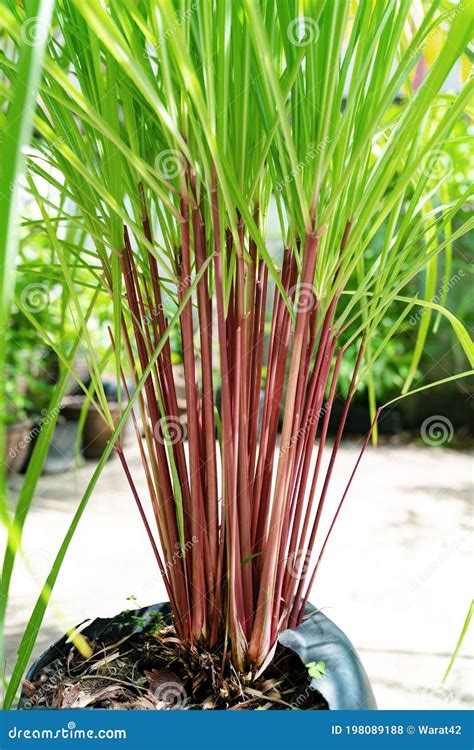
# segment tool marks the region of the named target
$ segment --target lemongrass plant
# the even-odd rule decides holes
[[[439,0],[424,5],[408,0],[261,1],[253,0],[138,0],[134,5],[117,0],[63,0],[58,4],[48,46],[35,123],[38,153],[28,164],[28,186],[42,212],[41,227],[53,247],[71,302],[71,313],[85,335],[97,409],[111,420],[74,270],[79,261],[111,301],[114,316],[110,332],[118,385],[128,403],[106,453],[116,449],[149,537],[171,604],[177,635],[184,641],[230,653],[235,668],[255,673],[271,660],[280,630],[300,624],[327,544],[354,474],[338,502],[328,504],[328,493],[352,398],[361,381],[369,385],[374,429],[378,415],[370,366],[415,305],[447,317],[472,367],[472,346],[465,328],[444,305],[406,293],[407,284],[425,270],[436,274],[439,255],[472,226],[472,220],[451,233],[452,219],[468,195],[451,202],[436,167],[456,120],[464,114],[474,83],[470,79],[456,95],[439,91],[470,40],[474,10],[466,3],[448,7]],[[129,412],[133,419],[149,495],[141,498],[118,436]],[[172,327],[179,327],[184,359],[187,436],[180,422],[169,340]],[[449,24],[445,45],[416,91],[411,83],[429,36]],[[51,588],[71,537],[100,475],[100,462],[46,584]],[[4,22],[14,43],[20,42],[25,24],[22,9],[7,1]],[[277,211],[283,243],[281,256],[274,257],[267,242],[270,209]],[[323,456],[334,401],[342,396],[344,405],[328,461]],[[395,303],[401,312],[377,349],[372,342],[387,312]],[[65,240],[60,227],[73,223],[87,238],[82,245]],[[348,393],[339,394],[339,372],[348,361],[353,371]],[[62,198],[59,205],[43,196],[37,181],[46,180]],[[371,252],[373,237],[383,231],[383,247],[377,255]],[[38,600],[32,630],[40,624],[45,604]],[[29,654],[26,640],[16,670],[17,679]],[[145,433],[143,441],[132,405],[138,404]],[[430,112],[445,110],[432,130]],[[126,378],[131,374],[136,388],[129,394]]]

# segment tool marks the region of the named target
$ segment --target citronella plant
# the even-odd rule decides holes
[[[442,189],[447,176],[436,173],[437,157],[464,111],[474,85],[471,79],[457,94],[440,94],[444,81],[467,46],[472,30],[473,6],[449,6],[436,0],[420,15],[421,4],[400,0],[350,2],[346,0],[296,2],[140,0],[132,5],[121,0],[63,0],[58,6],[48,48],[36,119],[38,155],[29,162],[29,187],[42,211],[44,231],[54,247],[76,318],[88,335],[78,286],[71,269],[79,260],[109,297],[114,311],[110,335],[118,383],[128,404],[106,452],[116,449],[165,582],[179,639],[230,654],[236,669],[258,671],[270,660],[280,631],[301,622],[322,556],[353,477],[336,505],[328,496],[351,401],[360,382],[369,383],[374,428],[377,414],[370,366],[416,304],[448,318],[471,365],[473,348],[463,325],[443,305],[408,294],[407,284],[435,262],[441,253],[472,226],[472,221],[451,232],[452,220],[467,194],[453,203]],[[149,493],[140,496],[118,436],[127,414],[131,412]],[[172,327],[180,327],[186,390],[186,429],[180,421],[169,339]],[[445,47],[415,91],[411,82],[424,48],[434,31],[449,24]],[[328,461],[323,458],[334,399],[345,401]],[[270,210],[278,214],[283,248],[276,258],[267,241]],[[64,240],[58,228],[72,221],[88,238],[82,247]],[[89,338],[97,406],[107,416],[97,360]],[[7,26],[13,41],[21,39],[22,11],[11,3]],[[387,312],[395,304],[399,315],[377,348],[372,342]],[[59,209],[41,195],[37,180],[47,180],[65,200]],[[338,375],[348,361],[353,374],[348,391],[341,394]],[[77,523],[99,475],[96,471],[77,515]],[[445,111],[432,131],[429,113],[441,106]],[[383,232],[382,250],[373,253],[374,235]],[[143,438],[132,405],[139,406]],[[127,387],[128,375],[136,382],[132,394]]]

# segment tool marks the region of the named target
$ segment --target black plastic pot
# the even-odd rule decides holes
[[[352,403],[346,421],[344,431],[344,436],[353,435],[366,435],[370,428],[372,421],[367,403],[357,401]],[[378,420],[378,431],[380,435],[389,436],[397,435],[401,433],[405,427],[401,409],[397,407],[392,407],[383,412],[383,416]],[[329,435],[335,435],[339,427],[341,417],[345,406],[344,402],[335,400],[331,412],[328,428]]]
[[[326,667],[324,676],[312,679],[312,686],[320,692],[326,700],[331,710],[372,710],[377,709],[376,701],[367,675],[356,650],[343,631],[324,614],[311,605],[307,605],[305,619],[297,628],[285,631],[280,635],[279,642],[296,653],[304,664],[316,661],[323,661]]]
[[[366,673],[354,648],[345,634],[328,618],[320,611],[308,604],[305,620],[296,629],[283,631],[279,640],[282,645],[294,651],[302,659],[302,664],[324,661],[326,667],[325,674],[317,680],[313,679],[312,686],[321,693],[332,710],[365,710],[377,708],[375,698]],[[162,603],[145,608],[123,612],[113,618],[98,618],[80,630],[83,635],[91,640],[114,641],[131,634],[142,632],[154,622],[157,612],[161,612],[166,620],[171,614],[169,603]],[[27,674],[27,679],[33,682],[40,671],[59,657],[66,657],[72,647],[68,636],[64,636],[45,651],[42,655],[31,667]],[[33,708],[22,691],[17,708],[24,711]]]
[[[85,458],[100,458],[104,451],[108,442],[111,438],[114,430],[110,426],[97,411],[94,406],[89,405],[83,429],[82,440],[82,452]],[[78,424],[85,401],[85,395],[66,396],[63,400],[62,413],[67,420],[74,421]],[[114,425],[118,424],[121,414],[121,410],[118,403],[108,400],[108,406]],[[122,442],[126,433],[127,423],[123,427],[121,435]],[[111,452],[109,459],[115,454]]]

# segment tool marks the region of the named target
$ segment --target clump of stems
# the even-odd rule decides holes
[[[333,320],[340,293],[337,287],[325,311],[312,288],[322,230],[310,229],[300,243],[302,267],[298,274],[297,253],[286,247],[280,272],[281,290],[274,284],[270,332],[265,343],[265,321],[269,293],[268,272],[242,221],[236,238],[228,233],[224,251],[235,256],[235,267],[228,289],[228,307],[224,308],[218,198],[215,190],[209,217],[197,199],[191,173],[187,168],[181,207],[180,240],[174,255],[178,298],[183,303],[180,322],[186,392],[186,433],[180,419],[169,342],[165,344],[138,397],[145,433],[143,446],[135,417],[135,427],[162,550],[158,550],[120,444],[116,447],[149,534],[170,599],[178,633],[184,639],[215,645],[228,632],[234,661],[240,669],[260,666],[275,644],[280,629],[300,623],[323,550],[315,557],[315,545],[320,542],[322,512],[364,350],[362,337],[349,388],[328,465],[323,471],[322,458],[344,350]],[[168,327],[162,308],[166,293],[152,252],[139,269],[126,228],[120,258],[126,298],[131,312],[131,333],[124,321],[122,333],[136,383]],[[220,410],[217,406],[212,341],[218,339],[220,381]],[[143,231],[152,244],[150,223],[144,191],[140,185]],[[192,267],[202,272],[192,295],[185,301]],[[352,226],[348,222],[340,244],[341,258]],[[194,339],[193,315],[199,322],[199,341]],[[210,219],[215,246],[206,231]],[[318,447],[316,461],[312,461],[315,441]]]

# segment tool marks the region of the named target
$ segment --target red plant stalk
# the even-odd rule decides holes
[[[251,541],[250,488],[248,469],[248,398],[247,385],[248,381],[247,332],[248,317],[245,313],[244,306],[245,280],[244,263],[241,250],[237,254],[237,296],[236,314],[240,324],[237,333],[239,340],[239,345],[236,349],[236,363],[235,370],[239,388],[238,401],[235,405],[234,423],[236,430],[238,485],[236,489],[236,498],[239,528],[241,572],[244,616],[243,630],[247,638],[250,634],[250,630],[253,620],[253,593],[251,557],[252,551]],[[243,245],[243,234],[239,239]]]
[[[296,542],[296,536],[300,529],[300,515],[298,519],[298,526],[294,527],[295,534],[292,538],[291,558],[290,564],[293,575],[289,581],[287,594],[289,610],[288,624],[291,628],[293,608],[299,600],[301,581],[312,550],[309,543],[305,549],[305,541],[310,521],[317,481],[322,457],[325,445],[331,412],[343,353],[341,348],[336,357],[328,398],[325,408],[315,467],[305,513],[303,527]],[[294,599],[294,589],[298,581],[298,589]],[[293,562],[296,562],[296,572],[293,568]],[[301,491],[305,492],[306,486]]]
[[[183,350],[186,402],[188,420],[190,484],[193,508],[191,519],[194,545],[192,551],[192,616],[193,638],[198,639],[207,635],[207,610],[205,604],[208,589],[205,582],[212,574],[212,566],[209,553],[208,540],[205,534],[204,500],[201,482],[200,445],[200,434],[196,417],[198,413],[198,396],[197,392],[193,334],[192,302],[190,298],[185,305],[180,319]],[[190,235],[188,201],[185,197],[181,202],[182,221],[181,226],[181,284],[179,288],[179,303],[183,302],[187,289],[190,285],[191,272],[190,249]]]
[[[328,339],[326,343],[326,351],[324,357],[320,359],[320,365],[317,369],[318,387],[315,393],[313,405],[308,412],[308,416],[302,423],[303,437],[301,441],[307,448],[301,450],[298,473],[293,482],[293,495],[290,507],[285,518],[285,532],[282,538],[282,546],[280,551],[278,599],[282,598],[282,604],[289,613],[300,566],[301,556],[298,547],[298,540],[304,506],[313,447],[322,411],[322,405],[329,375],[332,358],[335,346],[335,340]],[[332,405],[333,394],[340,365],[336,359],[335,374],[324,413],[328,420]],[[319,441],[325,442],[325,428],[323,424],[323,433]],[[274,626],[276,626],[280,615],[275,613]],[[311,494],[307,501],[307,508],[311,507]]]
[[[147,534],[160,570],[173,610],[179,612],[179,608],[175,599],[173,588],[169,581],[157,546],[141,501],[124,455],[121,444],[118,440],[114,448],[121,462],[135,500]],[[148,465],[135,412],[132,409],[132,419],[144,470],[150,494],[159,532],[160,538],[164,538],[164,532],[158,510],[158,503],[153,482]],[[184,637],[189,637],[190,633],[189,622],[187,623],[188,627],[183,630],[183,620],[181,615],[177,619],[177,630]],[[130,395],[126,379],[122,367],[120,368],[122,385],[127,399],[130,400]],[[114,351],[116,351],[115,342],[111,329],[107,327]]]
[[[152,424],[153,442],[153,452],[152,464],[157,461],[157,470],[155,474],[158,490],[157,495],[160,505],[157,512],[164,517],[160,527],[166,530],[162,539],[167,564],[171,566],[170,571],[173,582],[176,600],[180,602],[185,613],[188,600],[186,580],[186,573],[180,559],[176,565],[173,557],[176,546],[179,542],[178,533],[174,511],[174,499],[168,471],[167,461],[164,447],[157,437],[157,428],[159,421],[159,412],[152,379],[150,374],[145,382],[145,389],[146,400]],[[147,354],[140,322],[140,312],[131,264],[131,249],[127,234],[125,230],[125,245],[121,257],[122,267],[127,294],[131,310],[132,323],[141,366],[144,371],[147,364]],[[127,478],[130,484],[130,478],[127,474]]]
[[[178,541],[176,521],[173,511],[174,500],[164,445],[158,438],[158,430],[160,418],[157,399],[151,374],[149,374],[145,382],[144,388],[152,425],[156,455],[160,472],[160,484],[164,501],[164,508],[167,518],[168,530],[171,542]],[[141,368],[145,370],[147,363],[147,353],[140,322],[140,311],[130,261],[132,253],[126,230],[125,231],[125,248],[121,256],[122,268],[128,297],[132,314],[132,322]]]
[[[208,590],[211,603],[211,617],[214,617],[214,608],[221,605],[215,600],[219,595],[216,589],[216,582],[218,558],[218,517],[219,519],[215,427],[212,365],[212,322],[207,277],[205,273],[198,282],[197,293],[201,354],[202,385],[201,402],[201,411],[203,423],[204,483],[206,526],[206,531],[210,544],[210,564],[211,568],[208,572]],[[195,256],[197,272],[201,269],[206,257],[206,241],[204,225],[197,204],[192,211]]]
[[[241,327],[236,330],[236,359],[233,398],[233,404],[235,408],[234,425],[232,486],[229,495],[228,511],[229,535],[229,565],[231,636],[233,660],[240,670],[244,669],[245,648],[243,644],[243,627],[246,621],[245,600],[243,590],[243,569],[241,563],[243,559],[241,555],[241,532],[238,513],[238,465],[240,418],[240,405],[241,389],[240,385],[241,373]]]
[[[159,372],[166,412],[175,424],[179,421],[179,412],[175,385],[173,375],[170,342],[167,338],[157,362],[157,368]],[[149,251],[148,256],[153,295],[153,300],[147,287],[146,288],[150,319],[153,327],[155,348],[157,347],[160,339],[165,333],[167,325],[163,310],[163,306],[157,262],[153,254]],[[176,440],[173,445],[173,450],[178,473],[183,501],[184,522],[189,528],[190,520],[190,507],[191,501],[184,448],[182,440]],[[153,240],[143,186],[140,182],[139,187],[139,193],[142,212],[142,223],[146,239],[152,246]],[[188,532],[187,539],[191,536]]]
[[[346,421],[353,395],[355,391],[358,372],[364,351],[364,339],[360,346],[343,412],[340,419],[323,486],[318,504],[309,542],[306,548],[305,558],[308,563],[311,558],[316,535],[335,462],[342,437]],[[304,567],[299,582],[289,621],[289,626],[293,628],[298,616],[297,611],[300,607],[300,600],[307,571]],[[321,439],[318,454],[317,464],[315,469],[311,491],[313,493],[316,486],[321,461],[323,441]],[[329,420],[328,412],[325,416],[325,422]],[[338,353],[342,355],[342,350]],[[302,541],[304,537],[302,533]]]
[[[261,377],[262,371],[265,319],[268,277],[268,267],[261,261],[259,267],[258,278],[256,282],[254,323],[254,334],[251,341],[256,341],[252,350],[252,357],[251,377],[249,390],[251,402],[251,410],[249,422],[249,477],[252,482],[255,472],[255,468],[259,422]]]
[[[217,188],[214,184],[211,192],[212,210],[212,219],[214,231],[214,248],[215,292],[216,299],[221,379],[222,432],[222,486],[223,520],[227,557],[229,561],[229,591],[231,637],[235,658],[240,665],[245,657],[239,631],[239,616],[242,622],[241,589],[240,570],[233,561],[237,546],[238,530],[235,523],[236,511],[234,501],[237,474],[235,465],[236,461],[233,424],[232,401],[229,374],[227,328],[225,316],[222,277],[221,236]],[[222,553],[219,557],[218,582],[224,577],[224,556]],[[240,397],[240,390],[234,391],[235,398]],[[221,535],[221,549],[225,540]]]
[[[303,501],[306,483],[301,484],[302,478],[305,480],[304,466],[302,466],[300,445],[304,445],[308,439],[313,445],[319,419],[320,405],[318,401],[322,402],[334,346],[333,341],[326,342],[326,350],[324,360],[324,369],[316,365],[318,372],[318,380],[319,386],[316,392],[317,399],[314,409],[310,409],[310,414],[314,411],[314,418],[298,419],[301,410],[302,394],[308,380],[308,371],[311,353],[314,345],[314,338],[310,334],[308,346],[309,353],[304,360],[304,368],[300,378],[302,385],[299,396],[297,393],[293,434],[290,445],[280,445],[280,455],[292,448],[294,452],[294,456],[289,483],[289,499],[283,519],[283,528],[278,559],[276,592],[272,628],[272,641],[276,639],[277,633],[281,619],[285,619],[291,597],[287,595],[284,585],[285,573],[288,574],[294,555],[289,547],[291,522],[296,510],[298,488],[302,489],[301,505]],[[307,450],[305,454],[308,459],[308,469],[312,451]],[[280,601],[281,607],[277,606]]]
[[[275,289],[271,336],[268,357],[267,377],[264,397],[261,434],[258,462],[254,479],[252,525],[253,554],[261,555],[270,515],[269,511],[271,484],[279,420],[291,326],[291,317],[280,293]],[[296,275],[296,263],[289,250],[285,252],[281,277],[284,289],[288,292],[292,288]],[[255,567],[260,571],[262,558],[258,557],[255,561]]]
[[[276,580],[276,568],[279,548],[281,540],[282,524],[288,498],[288,484],[293,451],[291,449],[279,459],[269,530],[263,562],[262,575],[253,631],[249,647],[249,657],[252,664],[259,666],[271,647],[271,627],[275,603],[273,598]],[[282,444],[290,444],[294,422],[293,406],[297,392],[302,351],[307,327],[308,311],[303,309],[297,312],[287,390],[285,414],[282,429],[281,440]],[[317,232],[308,232],[305,243],[302,278],[303,288],[313,283],[319,237]]]

